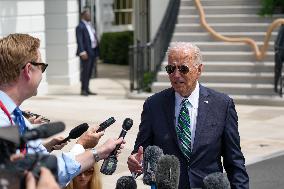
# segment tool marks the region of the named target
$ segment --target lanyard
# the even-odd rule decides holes
[[[11,125],[13,125],[13,122],[11,117],[8,111],[0,99],[0,107],[5,114],[6,114],[10,121]]]

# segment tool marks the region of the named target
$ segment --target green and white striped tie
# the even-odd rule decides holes
[[[176,128],[177,134],[179,141],[180,147],[184,155],[186,156],[187,160],[190,160],[191,150],[191,138],[190,123],[190,119],[189,112],[187,106],[190,102],[189,103],[188,99],[183,99],[181,105],[182,106],[178,117],[178,122]]]

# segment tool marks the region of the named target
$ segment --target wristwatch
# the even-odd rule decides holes
[[[91,150],[94,158],[97,163],[100,159],[100,158],[96,149],[94,148],[91,149]]]

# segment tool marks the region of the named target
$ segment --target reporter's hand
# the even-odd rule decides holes
[[[123,149],[124,148],[124,144],[126,143],[124,139],[122,138],[118,138],[120,139],[109,139],[102,145],[97,148],[96,149],[100,158],[100,159],[104,159],[108,157],[113,150],[115,149],[117,145],[121,144],[120,149]]]
[[[47,123],[47,121],[42,117],[44,116],[35,117],[37,116],[31,116],[33,117],[29,117],[28,120],[31,122],[29,123],[36,124],[40,124]]]
[[[48,152],[50,152],[54,150],[61,150],[64,146],[68,144],[68,142],[67,142],[60,144],[61,141],[64,140],[64,137],[55,137],[53,138],[49,141],[44,144],[43,144],[45,148],[46,148]]]
[[[41,167],[41,171],[39,180],[37,184],[36,183],[35,179],[31,172],[28,172],[26,176],[26,189],[60,189],[59,185],[57,183],[54,178],[52,174],[47,168],[43,167]]]
[[[104,134],[104,131],[103,131],[96,133],[96,132],[99,127],[93,127],[91,128],[82,134],[79,138],[76,143],[79,144],[80,144],[86,149],[95,147],[98,143],[100,139]]]
[[[140,146],[137,153],[133,154],[128,157],[128,162],[127,160],[128,167],[130,171],[130,172],[141,173],[143,172],[142,164],[143,156],[143,148],[144,147]]]

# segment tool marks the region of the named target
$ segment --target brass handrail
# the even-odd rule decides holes
[[[227,37],[218,33],[211,27],[210,27],[205,18],[205,15],[204,10],[201,4],[200,0],[195,0],[195,3],[197,8],[199,12],[200,18],[200,22],[203,27],[215,38],[219,40],[222,40],[226,42],[240,42],[248,44],[253,50],[255,54],[256,59],[259,60],[263,60],[266,55],[267,50],[269,43],[268,45],[271,35],[272,31],[277,27],[278,27],[282,24],[284,24],[284,19],[280,18],[273,21],[268,28],[265,36],[263,45],[260,49],[258,46],[255,41],[255,40],[252,39],[247,37],[237,37],[235,38],[231,37]]]

